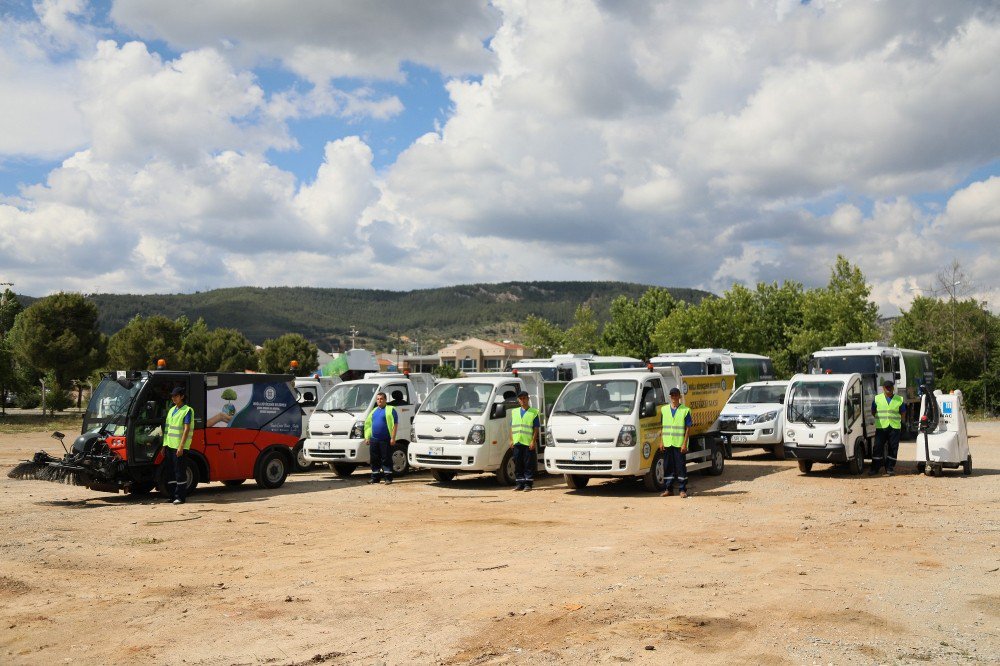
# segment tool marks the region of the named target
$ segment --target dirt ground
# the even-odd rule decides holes
[[[427,474],[413,474],[390,486],[368,486],[361,471],[345,482],[325,470],[294,476],[278,491],[203,485],[183,507],[93,492],[78,487],[6,478],[10,466],[40,448],[54,449],[45,433],[0,436],[0,664],[341,664],[700,663],[719,664],[963,663],[1000,662],[1000,422],[971,425],[975,474],[948,473],[943,479],[914,475],[914,463],[901,463],[898,477],[852,477],[843,469],[818,466],[811,476],[800,475],[794,463],[749,450],[736,455],[720,478],[695,475],[691,499],[653,497],[631,481],[607,481],[575,493],[556,478],[543,477],[530,495],[499,487],[488,477],[461,477],[447,486],[435,485]],[[903,443],[900,459],[912,459],[913,443]]]

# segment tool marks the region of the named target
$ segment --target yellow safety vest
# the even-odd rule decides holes
[[[517,407],[512,410],[511,425],[513,443],[516,445],[530,446],[533,438],[534,424],[535,419],[539,417],[539,413],[537,409],[529,407],[521,416],[521,408]]]
[[[685,404],[680,404],[677,408],[675,413],[671,414],[671,406],[668,404],[662,406],[661,411],[662,426],[661,430],[662,442],[665,447],[671,447],[682,448],[684,440],[685,426],[686,417],[690,414],[690,410]]]
[[[188,433],[183,443],[184,450],[190,449],[193,440],[194,422],[194,409],[188,405],[183,405],[180,407],[173,406],[168,412],[166,419],[166,426],[163,444],[167,448],[178,449],[181,444],[181,438],[184,428],[184,420],[186,415],[190,414],[190,421]]]
[[[887,401],[883,392],[875,398],[876,412],[876,429],[890,428],[899,430],[901,427],[901,416],[899,410],[903,403],[903,398],[898,395],[894,395],[891,401]]]
[[[385,410],[385,417],[388,430],[391,438],[393,435],[393,431],[395,423],[395,409],[390,405],[386,405]],[[372,424],[374,413],[378,408],[376,406],[368,415],[365,421],[364,428],[364,439],[371,439],[373,429]]]

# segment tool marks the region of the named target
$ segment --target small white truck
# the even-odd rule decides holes
[[[691,348],[682,353],[662,353],[650,359],[650,363],[655,367],[677,366],[683,376],[704,375],[723,375],[732,374],[736,376],[735,384],[737,388],[748,382],[764,381],[775,379],[775,374],[772,359],[762,355],[732,352],[726,349],[708,348]]]
[[[660,452],[661,432],[661,410],[669,408],[668,391],[676,386],[681,390],[683,403],[691,409],[693,421],[686,460],[688,471],[703,470],[712,475],[722,474],[726,452],[726,441],[717,428],[717,418],[733,389],[734,375],[682,376],[676,366],[662,368],[613,371],[576,379],[568,383],[554,406],[546,431],[545,470],[553,474],[563,474],[567,485],[578,490],[584,488],[592,477],[639,477],[649,491],[662,491],[665,487],[665,464]]]
[[[490,372],[486,373],[469,373],[466,377],[441,381],[422,404],[414,419],[414,436],[408,451],[409,465],[430,470],[435,480],[442,483],[450,482],[458,473],[494,473],[499,483],[511,486],[515,481],[509,410],[519,407],[516,395],[523,390],[529,391],[532,406],[539,410],[544,434],[546,414],[546,384],[538,372]],[[536,451],[540,470],[544,451],[544,441],[541,437]]]
[[[852,473],[861,474],[864,469],[864,459],[870,458],[874,443],[875,423],[870,407],[874,397],[869,391],[860,373],[842,374],[797,374],[790,379],[785,398],[785,419],[784,448],[786,457],[797,459],[799,470],[806,475],[811,471],[814,463],[848,464]]]
[[[784,420],[783,405],[788,382],[776,380],[745,383],[732,394],[719,417],[719,428],[726,437],[730,447],[740,447],[763,448],[771,450],[777,459],[784,459],[783,432]]]
[[[411,441],[411,426],[415,412],[434,386],[435,378],[429,373],[367,373],[363,379],[340,382],[322,398],[309,420],[308,436],[303,447],[305,461],[327,463],[339,476],[348,477],[360,466],[370,463],[369,447],[364,442],[364,421],[375,406],[375,395],[380,392],[386,393],[389,405],[395,406],[398,416],[396,443],[392,453],[393,473],[400,476],[408,472],[407,449]]]
[[[296,445],[293,450],[295,457],[293,465],[293,472],[305,472],[312,468],[313,463],[305,459],[304,452],[304,445],[308,432],[308,421],[319,401],[331,388],[342,381],[338,376],[328,376],[313,375],[304,377],[296,377],[294,381],[297,396],[297,400],[302,411],[302,423],[301,432],[303,436]]]
[[[521,372],[527,371],[540,373],[544,381],[556,381],[565,382],[583,376],[589,376],[600,370],[635,368],[645,367],[645,363],[639,359],[621,356],[598,356],[591,354],[557,354],[548,359],[524,359],[513,364],[512,369]]]

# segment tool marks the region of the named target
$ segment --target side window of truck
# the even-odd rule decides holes
[[[845,425],[851,426],[862,411],[861,398],[861,389],[860,384],[856,382],[849,390],[847,396],[847,403],[845,407]]]
[[[518,405],[517,397],[516,397],[520,390],[520,389],[516,384],[503,385],[499,390],[498,395],[502,396],[504,402],[507,407],[510,407]]]
[[[385,390],[388,399],[387,402],[389,405],[396,406],[410,405],[408,390],[406,385],[401,384],[399,385],[390,385]]]
[[[643,393],[642,402],[652,401],[656,405],[660,405],[665,404],[665,400],[661,381],[658,379],[653,379],[644,386]]]

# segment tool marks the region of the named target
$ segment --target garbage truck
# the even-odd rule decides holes
[[[83,417],[82,433],[60,459],[42,451],[10,471],[10,477],[56,481],[85,486],[93,490],[143,495],[155,488],[166,495],[169,480],[162,450],[163,428],[173,388],[182,387],[195,415],[192,448],[180,459],[186,470],[189,494],[200,483],[219,481],[233,487],[252,477],[261,488],[280,488],[293,466],[293,448],[300,437],[301,413],[291,375],[244,373],[199,373],[167,370],[106,372],[93,393]]]
[[[552,404],[565,384],[558,382],[545,382],[539,372],[503,372],[469,373],[463,378],[445,380],[437,385],[419,409],[414,419],[413,438],[408,454],[410,465],[430,470],[435,481],[447,483],[460,473],[494,473],[499,484],[514,485],[515,477],[509,411],[518,407],[517,394],[523,390],[530,394],[531,405],[540,411],[541,430],[544,435],[546,419]],[[536,452],[540,471],[544,452],[544,438],[540,436]]]
[[[370,464],[370,450],[364,439],[364,423],[368,415],[374,409],[376,393],[383,392],[387,395],[387,403],[396,409],[398,417],[396,444],[392,452],[393,475],[402,476],[408,472],[407,451],[411,441],[411,426],[415,412],[434,386],[435,378],[429,373],[394,373],[368,372],[363,378],[339,383],[324,395],[309,419],[308,435],[303,445],[303,458],[308,463],[326,463],[338,476],[348,477],[360,466]]]
[[[565,382],[580,376],[588,376],[599,370],[645,367],[645,363],[639,359],[621,356],[599,356],[591,354],[557,354],[548,359],[526,359],[515,362],[512,366],[512,370],[535,372],[540,373],[544,381],[554,381]]]
[[[712,475],[722,474],[729,447],[718,425],[718,417],[733,389],[734,375],[683,375],[676,366],[655,368],[651,364],[648,369],[611,371],[573,380],[567,384],[553,408],[546,431],[545,470],[553,474],[563,474],[567,486],[578,490],[584,488],[592,478],[611,477],[639,477],[649,491],[662,491],[665,487],[665,463],[660,451],[662,409],[669,408],[667,396],[671,388],[680,388],[683,403],[691,409],[693,425],[690,431],[687,459],[687,471],[703,470]]]
[[[731,374],[735,375],[735,389],[749,382],[772,380],[776,377],[771,357],[756,354],[732,352],[728,349],[714,348],[691,348],[682,353],[663,353],[651,358],[650,363],[655,367],[677,366],[683,376],[702,375],[718,375]]]

